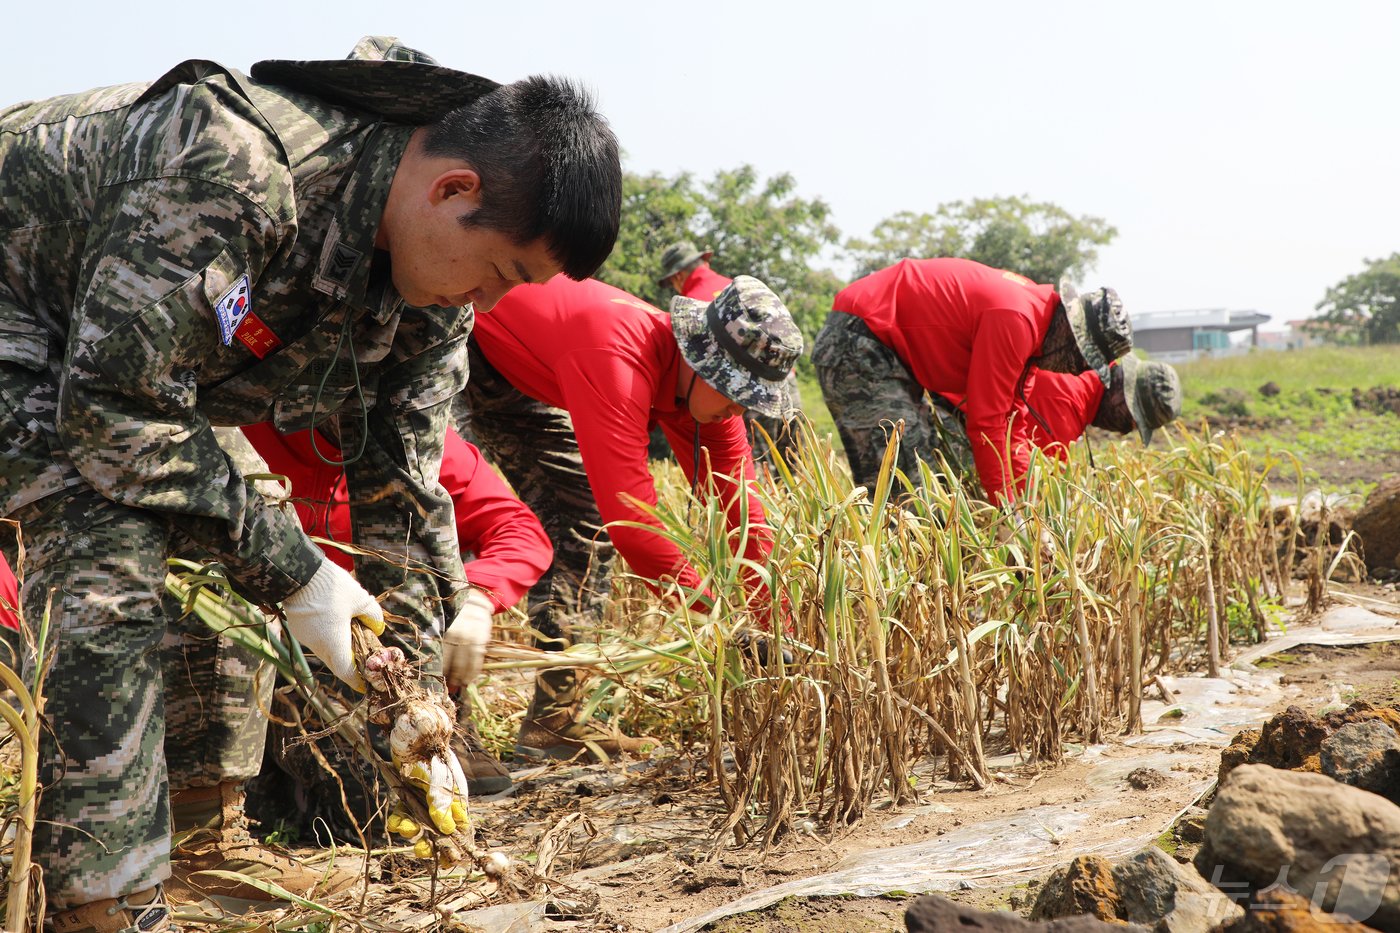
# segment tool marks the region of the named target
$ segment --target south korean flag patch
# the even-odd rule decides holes
[[[235,332],[251,310],[250,280],[248,275],[244,274],[232,285],[216,303],[215,310],[220,329],[222,343],[226,346],[231,345]]]

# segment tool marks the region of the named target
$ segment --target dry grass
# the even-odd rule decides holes
[[[760,481],[757,490],[776,532],[773,553],[761,568],[734,558],[722,511],[715,502],[690,502],[674,492],[654,512],[701,573],[714,608],[705,618],[673,611],[660,629],[691,638],[695,659],[686,669],[704,702],[698,722],[673,724],[677,733],[703,737],[735,841],[772,843],[802,817],[834,824],[857,819],[878,795],[909,800],[912,762],[924,755],[940,756],[950,778],[986,784],[985,746],[996,741],[1034,762],[1057,763],[1068,741],[1094,741],[1137,726],[1143,685],[1163,669],[1218,664],[1232,636],[1262,636],[1284,587],[1266,478],[1281,462],[1257,459],[1226,439],[1179,431],[1164,449],[1122,443],[1098,451],[1095,467],[1081,449],[1068,465],[1037,460],[1017,519],[975,497],[973,490],[924,468],[921,484],[894,472],[890,455],[875,489],[857,489],[827,445],[808,442],[798,463]],[[794,652],[789,665],[774,650],[763,667],[729,645],[736,627],[765,624],[748,613],[744,571],[759,574],[789,610],[771,635]]]

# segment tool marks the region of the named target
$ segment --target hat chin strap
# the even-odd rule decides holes
[[[691,485],[691,494],[698,497],[700,458],[700,423],[694,416],[690,408],[690,401],[699,374],[692,367],[692,374],[683,399],[687,413],[691,416],[694,425],[693,432],[693,465]]]

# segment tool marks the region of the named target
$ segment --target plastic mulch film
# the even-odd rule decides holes
[[[870,850],[842,858],[832,871],[755,891],[713,910],[666,927],[661,933],[690,933],[730,915],[759,910],[788,897],[879,896],[895,892],[930,893],[984,885],[1013,883],[1023,876],[1048,871],[1079,855],[1094,854],[1111,859],[1133,854],[1153,842],[1174,823],[1177,816],[1212,789],[1221,750],[1239,730],[1262,724],[1292,691],[1280,685],[1280,674],[1253,669],[1251,661],[1301,644],[1340,645],[1400,640],[1400,622],[1356,607],[1340,607],[1327,612],[1316,625],[1293,627],[1242,653],[1218,680],[1198,676],[1161,678],[1174,696],[1174,703],[1143,700],[1144,732],[1109,745],[1089,746],[1076,754],[1090,768],[1083,799],[1069,805],[1044,805],[953,828],[945,834],[910,845]],[[1111,816],[1115,807],[1121,814],[1126,775],[1139,768],[1193,774],[1192,780],[1174,780],[1153,793],[1170,795],[1170,809],[1158,808],[1157,818]]]

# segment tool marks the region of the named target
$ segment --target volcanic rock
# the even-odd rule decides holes
[[[1336,933],[1338,926],[1345,924],[1352,933],[1364,933],[1374,928],[1355,922],[1347,923],[1342,916],[1313,908],[1311,902],[1295,893],[1277,889],[1255,892],[1249,900],[1247,908],[1242,916],[1221,927],[1220,933]]]
[[[1374,571],[1400,566],[1396,559],[1400,554],[1400,476],[1393,476],[1381,480],[1368,496],[1353,520],[1352,528],[1361,542],[1362,555],[1369,571]]]
[[[1240,907],[1199,876],[1192,867],[1180,865],[1154,845],[1114,865],[1097,856],[1081,856],[1050,876],[1032,910],[1031,920],[1048,920],[1086,912],[1101,920],[1142,924],[1162,933],[1206,933],[1223,921],[1238,915]]]
[[[1279,769],[1316,772],[1320,771],[1320,745],[1329,734],[1326,725],[1297,706],[1290,706],[1283,712],[1270,719],[1261,730],[1245,730],[1239,733],[1222,755],[1218,779],[1222,786],[1235,766],[1242,764],[1264,764]]]
[[[1392,878],[1391,866],[1400,858],[1400,808],[1375,794],[1341,784],[1321,774],[1291,772],[1245,763],[1234,769],[1213,802],[1206,825],[1206,840],[1194,863],[1203,877],[1233,897],[1282,884],[1311,898],[1320,911],[1344,913],[1381,930],[1400,933],[1400,878]]]
[[[1322,743],[1320,758],[1323,773],[1345,784],[1376,793],[1394,802],[1400,802],[1400,738],[1394,729],[1378,718],[1344,724]]]

